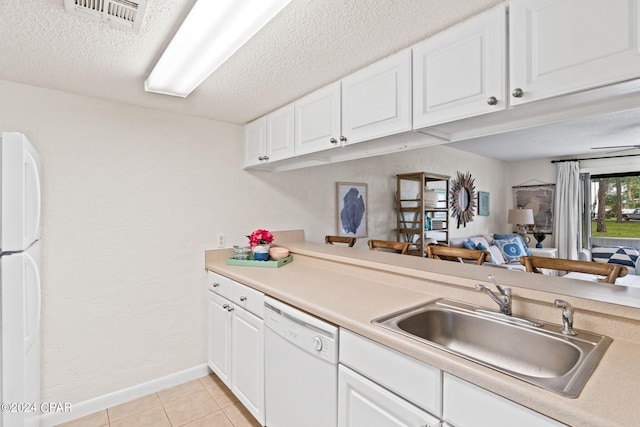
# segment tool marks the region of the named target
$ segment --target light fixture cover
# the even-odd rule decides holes
[[[524,209],[518,208],[516,209],[510,209],[508,212],[508,224],[521,225],[527,225],[535,223],[532,209]]]
[[[198,0],[194,5],[145,82],[146,91],[182,97],[187,96],[287,5],[292,0]]]

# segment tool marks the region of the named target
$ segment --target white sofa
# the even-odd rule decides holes
[[[449,239],[449,245],[453,247],[466,247],[470,249],[476,249],[487,250],[491,252],[491,261],[482,265],[487,265],[495,267],[505,268],[518,271],[526,271],[524,266],[519,263],[520,256],[525,255],[532,255],[528,247],[519,235],[515,234],[509,234],[494,233],[471,236],[457,237]],[[515,243],[519,240],[519,244]]]
[[[640,275],[640,239],[628,238],[609,238],[591,237],[591,248],[581,250],[580,259],[593,262],[619,264],[627,267],[628,275]]]

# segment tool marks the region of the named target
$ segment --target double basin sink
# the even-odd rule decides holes
[[[508,316],[475,306],[446,299],[440,299],[375,319],[373,323],[443,350],[470,360],[564,396],[576,398],[611,342],[611,338],[579,330],[577,336],[570,336],[560,333],[561,326],[523,319],[513,316]]]

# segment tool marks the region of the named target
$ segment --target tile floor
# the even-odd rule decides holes
[[[212,374],[123,404],[59,425],[58,427],[173,427],[181,426],[196,427],[260,427],[259,423],[253,418],[225,385],[220,381],[218,377]]]

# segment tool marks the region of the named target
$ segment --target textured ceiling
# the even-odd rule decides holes
[[[199,116],[227,122],[242,124],[267,113],[304,95],[497,4],[503,0],[294,0],[264,28],[187,98],[179,98],[144,92],[144,81],[195,0],[149,0],[146,15],[138,35],[66,13],[62,0],[0,0],[0,79],[146,107]],[[639,143],[640,129],[628,123],[640,123],[640,109],[625,116],[613,115],[597,121],[576,121],[499,136],[452,144],[459,148],[506,160],[576,154],[589,151],[589,146]],[[530,138],[531,144],[523,145],[515,152],[504,147],[512,138]]]
[[[149,0],[146,16],[138,35],[66,13],[62,0],[0,0],[0,79],[22,83],[131,104],[200,116],[235,123],[245,123],[297,98],[501,2],[501,0],[294,0],[262,30],[189,96],[185,99],[143,92],[144,81],[170,39],[193,4],[195,0]]]

